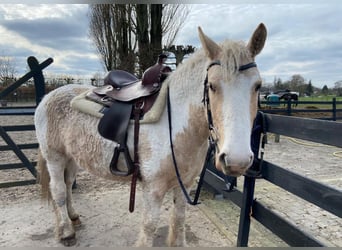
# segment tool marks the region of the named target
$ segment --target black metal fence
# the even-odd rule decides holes
[[[19,131],[31,131],[35,130],[34,125],[10,125],[6,126],[0,126],[0,135],[7,145],[0,146],[0,151],[13,151],[21,162],[19,163],[6,164],[0,163],[0,170],[6,170],[22,168],[27,168],[31,173],[33,178],[28,180],[5,182],[0,184],[0,188],[33,184],[36,183],[37,172],[36,171],[36,162],[31,162],[23,152],[24,149],[33,149],[38,148],[38,143],[20,144],[15,143],[8,132]],[[45,93],[45,84],[42,70],[51,64],[54,61],[50,58],[39,64],[35,57],[29,57],[27,61],[30,68],[30,71],[18,80],[9,86],[0,93],[0,100],[1,100],[14,91],[20,86],[32,78],[34,78],[36,106],[41,100]],[[31,107],[0,107],[0,117],[3,116],[34,115],[35,106]]]
[[[208,186],[232,201],[241,208],[239,229],[237,241],[237,246],[248,246],[248,242],[251,216],[291,246],[301,247],[324,246],[324,244],[293,224],[272,211],[260,202],[254,199],[255,178],[249,177],[244,177],[243,192],[237,190],[233,192],[228,192],[222,191],[227,189],[225,180],[212,170],[207,170],[205,177],[205,181]],[[342,217],[342,192],[336,189],[321,183],[315,180],[307,178],[267,161],[263,161],[261,168],[262,178],[303,199],[339,217]],[[342,147],[342,123],[337,122],[270,114],[265,114],[266,126],[267,132],[315,142],[333,146]]]

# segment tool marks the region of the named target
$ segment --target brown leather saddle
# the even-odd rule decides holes
[[[136,76],[128,72],[120,70],[113,70],[108,73],[104,80],[105,85],[101,87],[95,89],[88,95],[97,95],[101,97],[107,97],[108,100],[103,99],[107,102],[113,100],[125,102],[129,102],[137,99],[142,97],[149,96],[159,91],[160,87],[160,81],[148,81],[148,84],[143,84],[143,80],[139,80]],[[104,103],[111,106],[111,103]]]
[[[90,100],[94,101],[103,105],[102,113],[104,114],[98,125],[98,132],[105,138],[117,142],[117,145],[114,150],[114,154],[110,164],[110,170],[114,175],[127,176],[133,173],[135,168],[135,163],[130,156],[127,144],[127,131],[130,119],[135,119],[135,127],[139,126],[139,120],[143,118],[144,114],[148,112],[153,105],[159,93],[163,80],[165,80],[168,74],[172,71],[170,67],[163,65],[159,59],[156,64],[152,66],[145,71],[141,80],[134,75],[128,72],[120,70],[114,70],[109,72],[105,78],[103,86],[94,89],[87,94],[86,98]],[[117,165],[120,153],[123,153],[125,158],[127,171],[120,170]]]

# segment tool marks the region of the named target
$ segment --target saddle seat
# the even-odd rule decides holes
[[[106,105],[111,106],[109,102],[114,100],[124,102],[130,102],[139,98],[149,96],[159,91],[161,85],[157,82],[146,85],[142,85],[142,80],[140,80],[133,75],[127,72],[119,70],[113,70],[108,73],[104,80],[105,85],[94,89],[92,94],[98,95]],[[89,97],[90,96],[96,97],[90,93],[89,93]]]
[[[114,70],[110,72],[109,73],[104,80],[104,85],[110,85],[119,90],[120,89],[129,85],[134,84],[140,80],[134,75],[126,71],[120,70]]]
[[[104,85],[94,89],[85,96],[91,100],[110,107],[117,101],[131,103],[138,101],[143,101],[144,103],[143,113],[146,113],[151,107],[155,101],[163,81],[171,71],[170,67],[157,63],[149,68],[145,71],[141,80],[140,80],[134,75],[128,72],[121,70],[113,70],[108,73],[104,80]]]

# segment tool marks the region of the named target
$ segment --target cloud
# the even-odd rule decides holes
[[[192,12],[180,33],[176,42],[180,44],[192,44],[196,47],[200,48],[196,27],[201,25],[205,33],[215,41],[221,41],[225,39],[243,40],[247,42],[257,25],[262,22],[267,26],[268,36],[264,50],[256,59],[262,75],[267,82],[272,83],[275,76],[287,81],[294,74],[300,74],[307,80],[312,79],[314,85],[321,86],[325,84],[332,86],[335,81],[342,80],[342,75],[338,69],[342,67],[342,45],[341,41],[342,33],[342,5],[338,3],[332,4],[316,4],[309,3],[303,4],[297,3],[285,4],[231,4],[209,5],[193,5]]]
[[[256,58],[262,77],[269,83],[273,82],[274,77],[279,77],[283,80],[289,80],[293,74],[300,74],[307,80],[311,80],[316,87],[325,84],[332,87],[335,81],[342,80],[341,70],[342,66],[342,45],[341,41],[342,33],[342,6],[339,2],[323,4],[313,3],[307,0],[305,4],[295,2],[281,1],[277,4],[263,2],[255,4],[250,0],[248,4],[235,2],[227,4],[192,4],[190,13],[175,42],[178,45],[191,45],[199,48],[200,44],[196,27],[201,26],[204,32],[214,40],[219,42],[227,39],[242,40],[247,42],[254,30],[260,22],[265,23],[268,31],[268,36],[265,47],[261,54]],[[103,69],[94,47],[88,35],[88,5],[82,4],[42,4],[29,6],[24,4],[0,4],[0,53],[15,57],[21,72],[26,71],[26,60],[28,56],[36,56],[40,62],[51,56],[55,62],[46,70],[58,73],[86,75],[91,75]]]
[[[29,22],[25,19],[6,21],[8,22],[3,22],[2,26],[14,33],[31,41],[37,45],[44,46],[54,49],[77,49],[77,41],[83,40],[87,33],[82,29],[86,28],[78,22],[73,23],[68,20],[64,20],[43,18],[39,19],[33,20]]]
[[[26,61],[27,57],[32,55],[37,57],[40,62],[51,56],[55,62],[45,70],[47,71],[55,71],[55,73],[73,75],[75,74],[88,76],[102,69],[101,65],[94,46],[88,36],[88,21],[87,17],[88,5],[37,5],[28,9],[26,5],[0,5],[0,32],[3,36],[0,40],[0,46],[7,55],[15,56],[22,72],[26,70]]]

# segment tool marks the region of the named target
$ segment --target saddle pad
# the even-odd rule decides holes
[[[103,117],[104,106],[100,104],[90,100],[86,98],[87,93],[92,90],[88,90],[73,98],[71,102],[71,107],[76,110],[90,115],[99,118]],[[145,114],[143,118],[140,122],[140,124],[153,123],[158,122],[165,108],[168,84],[164,81],[161,88],[158,96],[154,104],[150,110]]]
[[[72,109],[77,110],[83,113],[88,114],[95,117],[100,118],[104,115],[103,114],[101,111],[105,108],[101,104],[91,101],[87,99],[86,98],[87,93],[92,91],[93,90],[88,90],[84,92],[77,96],[72,99],[70,104],[72,108]]]

